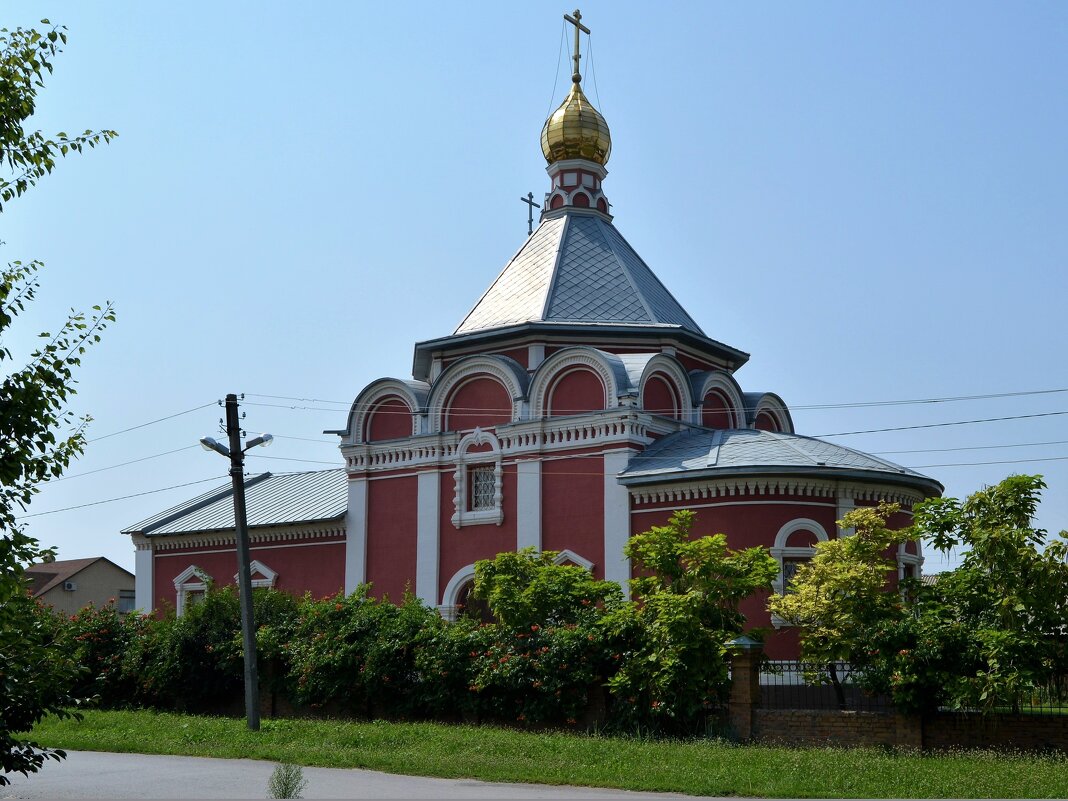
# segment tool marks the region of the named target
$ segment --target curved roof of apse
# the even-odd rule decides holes
[[[882,481],[916,488],[928,495],[942,494],[943,486],[934,479],[884,459],[840,445],[811,437],[749,429],[717,430],[701,429],[684,431],[664,437],[632,459],[620,476],[621,482],[628,485],[655,483],[682,479],[799,473],[819,477]]]

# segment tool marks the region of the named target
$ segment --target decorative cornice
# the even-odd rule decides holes
[[[345,528],[343,521],[330,525],[304,526],[250,527],[249,535],[251,544],[289,541],[303,539],[344,538]],[[151,537],[144,546],[135,540],[135,547],[141,550],[165,551],[183,549],[194,547],[225,547],[234,545],[234,531],[224,531],[196,532],[188,534]]]
[[[653,441],[653,435],[666,435],[680,430],[680,424],[626,407],[582,415],[514,423],[495,427],[503,456],[537,455],[571,449],[624,444],[642,449]],[[408,440],[345,446],[341,448],[346,467],[350,472],[375,472],[417,467],[454,465],[459,457],[460,434],[426,434]]]
[[[899,486],[848,482],[802,477],[738,477],[712,480],[630,487],[630,494],[635,505],[670,503],[742,496],[786,495],[807,497],[834,498],[846,497],[855,500],[896,502],[908,508],[923,499],[923,494]]]

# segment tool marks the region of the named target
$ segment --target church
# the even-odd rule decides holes
[[[684,307],[700,301],[673,295],[616,227],[605,184],[612,143],[608,123],[583,93],[580,65],[580,14],[575,12],[574,70],[569,95],[546,121],[539,137],[549,179],[537,225],[451,334],[415,344],[411,377],[377,379],[358,392],[338,435],[343,470],[250,476],[246,485],[255,584],[322,596],[369,582],[374,595],[398,600],[407,589],[451,619],[468,601],[476,561],[521,548],[557,551],[559,559],[626,586],[633,570],[622,552],[629,536],[664,523],[679,508],[697,512],[696,535],[724,532],[731,547],[766,546],[782,566],[775,590],[782,593],[798,562],[811,557],[814,543],[847,534],[835,522],[853,508],[889,500],[903,507],[891,525],[907,525],[912,505],[943,490],[936,480],[869,454],[795,433],[788,405],[772,391],[744,389],[735,376],[750,354],[709,337]],[[127,528],[136,549],[137,605],[146,611],[172,605],[180,614],[210,582],[231,583],[236,573],[232,497],[227,486]],[[754,626],[781,627],[766,611],[764,598],[752,598],[742,607]],[[899,576],[918,574],[923,554],[911,543],[898,554]],[[783,628],[767,644],[771,658],[791,656],[796,645]]]

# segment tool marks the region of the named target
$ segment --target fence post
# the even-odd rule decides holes
[[[743,634],[742,636],[727,643],[731,662],[731,684],[728,708],[729,723],[740,740],[747,741],[753,737],[753,710],[759,707],[761,700],[760,677],[760,666],[762,654],[762,644]]]

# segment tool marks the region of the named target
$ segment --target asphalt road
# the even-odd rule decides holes
[[[267,761],[69,751],[66,761],[48,763],[42,772],[25,777],[20,774],[8,775],[13,784],[0,788],[0,798],[39,799],[136,798],[159,799],[261,799],[267,797],[267,784],[275,765]],[[304,768],[304,776],[309,782],[302,794],[304,798],[380,799],[628,799],[694,798],[676,794],[631,792],[581,787],[492,783],[478,781],[415,777],[352,769]]]

